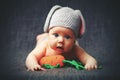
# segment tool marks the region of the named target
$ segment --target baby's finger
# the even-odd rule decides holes
[[[34,69],[35,71],[40,70],[44,71],[47,70],[43,68],[39,65],[36,65]]]
[[[94,68],[97,69],[98,69],[97,65],[95,65]]]
[[[85,69],[89,71],[95,68],[93,67],[95,66],[88,64],[86,66],[85,64]]]
[[[89,65],[85,65],[85,69],[88,70],[90,70],[90,66]]]
[[[40,68],[37,67],[35,67],[34,70],[36,71]]]
[[[28,68],[27,71],[34,71],[34,68]]]
[[[28,71],[30,71],[29,67],[27,70]]]
[[[46,69],[41,67],[40,70],[45,71]]]
[[[40,66],[38,65],[37,64],[34,68],[35,71],[40,70]]]
[[[34,68],[29,69],[32,71],[35,71]]]

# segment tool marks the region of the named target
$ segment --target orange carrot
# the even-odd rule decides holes
[[[61,55],[55,55],[51,56],[48,56],[44,57],[41,59],[40,59],[39,63],[40,65],[49,64],[52,66],[56,66],[58,63],[60,66],[60,67],[64,66],[63,60],[65,60],[65,58]]]

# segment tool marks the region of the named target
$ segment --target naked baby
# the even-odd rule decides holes
[[[77,41],[77,39],[81,37],[84,34],[85,30],[85,24],[84,19],[82,15],[80,10],[75,10],[69,7],[63,7],[58,5],[54,5],[48,14],[44,27],[44,31],[45,33],[38,35],[36,39],[37,39],[37,43],[35,47],[28,55],[26,59],[26,66],[28,70],[36,71],[37,70],[45,70],[38,62],[42,57],[54,55],[61,55],[65,57],[67,59],[72,59],[76,58],[81,62],[83,63],[86,70],[90,70],[97,69],[97,62],[95,58],[94,58],[90,55],[82,48],[80,46]]]

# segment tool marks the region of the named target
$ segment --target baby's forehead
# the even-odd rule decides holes
[[[64,26],[55,26],[49,29],[50,32],[50,30],[53,31],[59,31],[63,32],[68,31],[69,32],[73,32],[72,29],[68,28]]]
[[[57,26],[50,28],[49,31],[56,32],[60,32],[64,33],[71,34],[75,36],[73,30],[67,27],[61,26],[59,26],[55,27]]]

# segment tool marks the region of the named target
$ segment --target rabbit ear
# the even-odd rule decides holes
[[[55,11],[61,8],[61,6],[57,5],[55,5],[55,7],[54,5],[48,14],[44,25],[44,32],[48,32],[48,30],[51,18]]]
[[[82,37],[85,32],[85,21],[82,14],[80,10],[75,10],[76,13],[79,14],[81,22],[80,21],[80,26],[79,33],[78,37]]]

